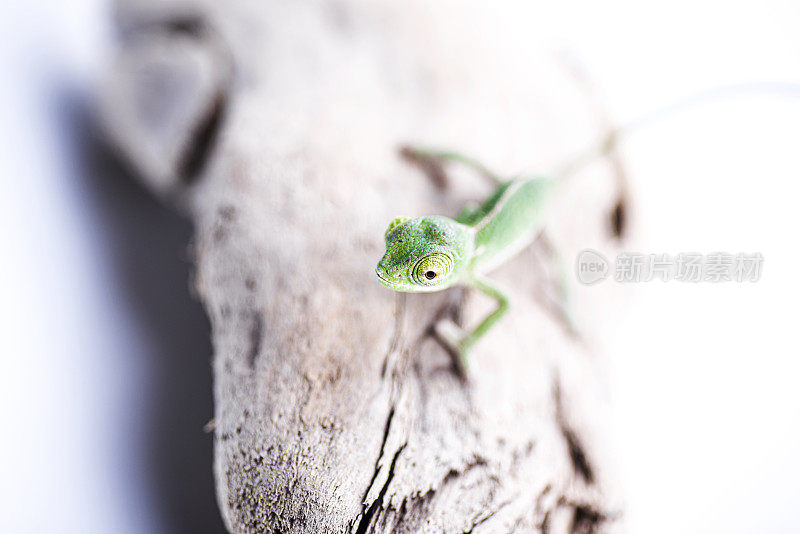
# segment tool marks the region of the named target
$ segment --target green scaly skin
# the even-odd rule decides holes
[[[543,228],[544,221],[543,210],[556,181],[540,178],[522,178],[501,182],[478,163],[457,153],[414,151],[414,157],[455,160],[474,167],[498,184],[495,192],[479,207],[465,210],[455,219],[442,216],[429,216],[413,218],[398,217],[391,222],[385,234],[386,253],[377,264],[376,273],[379,282],[392,290],[404,292],[434,292],[458,285],[472,287],[497,301],[498,306],[471,331],[466,332],[448,320],[436,324],[436,336],[454,356],[462,370],[466,368],[468,353],[475,343],[486,334],[509,309],[509,299],[505,293],[485,278],[485,274],[511,258],[530,244]]]

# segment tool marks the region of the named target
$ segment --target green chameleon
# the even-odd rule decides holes
[[[465,369],[469,351],[509,310],[509,297],[485,277],[486,273],[508,260],[534,241],[544,226],[544,209],[555,188],[578,169],[611,151],[623,135],[682,109],[721,97],[740,96],[756,94],[796,94],[800,88],[797,83],[765,83],[725,86],[695,94],[650,113],[642,118],[610,132],[602,141],[549,178],[525,177],[502,181],[477,162],[458,153],[405,149],[405,155],[429,169],[439,170],[440,161],[457,161],[472,167],[493,181],[497,189],[481,206],[465,209],[454,219],[442,216],[429,216],[413,218],[399,217],[392,221],[385,233],[386,252],[377,265],[376,274],[380,283],[393,290],[404,292],[435,292],[457,285],[472,287],[496,300],[498,308],[483,319],[472,331],[466,332],[449,320],[440,321],[435,328],[436,336],[454,356],[461,371]],[[623,201],[614,209],[615,225],[621,226],[624,220]],[[565,312],[561,318],[571,323]],[[619,193],[624,196],[624,183]]]
[[[464,285],[476,289],[497,301],[497,309],[487,316],[470,332],[466,332],[449,320],[440,321],[435,328],[436,335],[443,344],[456,358],[456,363],[462,370],[466,368],[468,353],[475,343],[488,332],[509,309],[509,297],[485,277],[488,272],[510,259],[534,241],[544,227],[544,209],[554,188],[562,180],[542,178],[523,178],[501,181],[474,160],[456,153],[406,149],[405,154],[418,161],[458,161],[474,168],[493,181],[496,190],[481,206],[465,208],[455,219],[442,216],[428,216],[412,218],[398,217],[392,221],[385,233],[386,252],[377,265],[376,274],[380,283],[393,290],[403,292],[429,292],[440,291],[456,285]]]

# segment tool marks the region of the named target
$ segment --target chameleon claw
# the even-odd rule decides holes
[[[468,348],[466,345],[467,336],[463,330],[450,319],[442,319],[434,325],[434,331],[435,337],[452,358],[454,366],[461,377],[465,377],[468,367]]]

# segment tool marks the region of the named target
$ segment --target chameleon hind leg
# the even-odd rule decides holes
[[[544,288],[537,291],[536,298],[542,308],[562,326],[567,334],[574,338],[580,338],[580,334],[575,321],[570,311],[569,300],[569,286],[567,280],[567,270],[560,254],[546,232],[542,232],[536,240],[541,246],[544,257],[537,255],[540,273],[544,281],[549,283],[544,284]],[[555,273],[548,276],[547,269],[547,263],[551,263]],[[555,294],[551,294],[553,289]],[[548,287],[552,290],[547,291]]]
[[[495,186],[500,186],[503,182],[498,176],[481,163],[474,159],[457,152],[451,151],[442,151],[406,146],[401,149],[401,154],[408,159],[421,165],[429,174],[435,183],[441,187],[446,186],[446,174],[441,163],[450,161],[457,162],[472,168],[488,180]]]
[[[449,319],[443,320],[436,324],[435,332],[438,339],[454,358],[454,363],[461,373],[465,372],[468,365],[468,355],[473,346],[503,317],[510,307],[509,297],[498,287],[482,278],[475,278],[468,282],[469,286],[477,289],[497,302],[497,308],[483,319],[472,331],[466,332]]]

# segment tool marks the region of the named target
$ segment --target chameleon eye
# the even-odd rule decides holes
[[[423,257],[417,262],[412,271],[412,277],[415,282],[420,285],[432,285],[438,282],[438,279],[445,276],[451,272],[453,268],[453,260],[449,255],[436,252]]]

